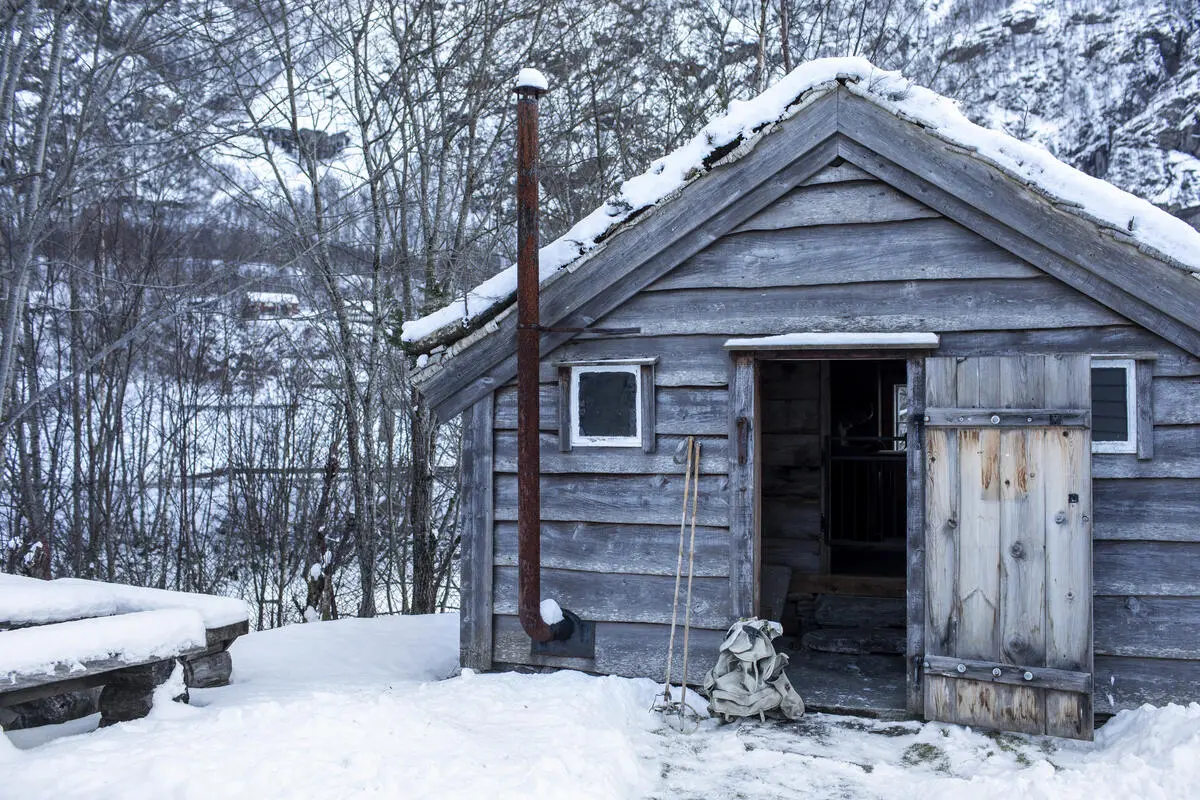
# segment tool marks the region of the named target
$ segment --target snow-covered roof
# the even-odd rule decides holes
[[[714,153],[737,145],[732,157],[742,157],[753,148],[761,132],[840,86],[902,119],[918,123],[942,140],[956,144],[1076,214],[1104,226],[1118,230],[1141,249],[1171,265],[1194,274],[1200,272],[1200,231],[1146,201],[1063,163],[1047,151],[1009,135],[979,126],[967,119],[952,100],[914,84],[898,72],[881,70],[863,58],[831,58],[806,62],[753,100],[732,102],[725,115],[712,121],[679,149],[655,161],[645,173],[625,181],[613,198],[574,225],[569,231],[540,250],[540,279],[543,284],[598,250],[609,233],[644,210],[673,198],[684,186],[709,171]],[[404,324],[401,338],[411,353],[428,353],[456,342],[476,330],[513,301],[516,289],[516,265],[505,269],[436,312]]]

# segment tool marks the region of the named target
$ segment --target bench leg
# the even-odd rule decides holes
[[[173,659],[115,671],[110,675],[100,695],[99,706],[101,716],[100,727],[144,717],[152,710],[154,690],[170,678],[176,663]],[[188,702],[186,688],[175,700]]]
[[[215,653],[188,658],[184,662],[186,684],[188,688],[209,688],[229,685],[232,671],[232,658],[230,653],[224,649]]]

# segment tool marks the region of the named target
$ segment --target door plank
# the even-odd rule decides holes
[[[1001,431],[1001,539],[1000,558],[1002,594],[1000,612],[999,661],[1006,664],[1043,664],[1045,656],[1045,565],[1044,494],[1041,481],[1029,476],[1041,462],[1043,431],[1038,429]],[[1041,356],[1021,356],[1001,360],[1001,408],[1040,408],[1044,399],[1045,358]],[[1013,712],[1011,720],[1019,731],[1044,734],[1045,704],[1044,691],[1026,686],[1012,686],[1007,689]]]
[[[1000,564],[1000,530],[1001,526],[1000,473],[1001,432],[997,430],[964,429],[958,432],[961,517],[959,532],[959,600],[961,607],[956,656],[973,659],[995,659],[999,654]],[[1026,710],[1015,704],[1011,687],[973,681],[957,681],[957,721],[965,724],[996,725],[998,717],[1015,711],[1024,714]],[[959,407],[991,407],[1001,404],[1001,358],[989,356],[969,359],[960,366],[957,387]]]
[[[925,654],[950,655],[955,654],[957,584],[956,553],[959,511],[957,431],[948,429],[926,430],[926,506],[925,535],[926,555],[925,570],[926,604]],[[955,402],[957,362],[954,358],[932,357],[926,360],[926,399],[931,404],[951,405]],[[956,695],[953,681],[948,678],[926,674],[923,681],[924,712],[926,719],[954,721]]]
[[[1090,430],[1048,428],[1044,453],[1046,536],[1047,667],[1092,673],[1092,592]],[[1054,407],[1090,407],[1090,359],[1086,356],[1055,356],[1046,358],[1047,406]],[[1091,693],[1046,692],[1047,734],[1075,738],[1092,738],[1093,714]]]
[[[968,658],[989,659],[998,651],[1000,514],[999,469],[1000,431],[968,429],[957,432],[959,456],[961,522],[959,528],[958,574],[961,608],[956,655]]]

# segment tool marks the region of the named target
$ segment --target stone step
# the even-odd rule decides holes
[[[906,638],[904,629],[859,627],[857,628],[823,628],[805,633],[801,640],[803,647],[810,651],[853,655],[874,654],[905,654]]]
[[[849,628],[860,627],[885,628],[906,628],[906,602],[904,598],[871,597],[833,594],[822,594],[815,599],[815,616],[817,624],[823,627]]]

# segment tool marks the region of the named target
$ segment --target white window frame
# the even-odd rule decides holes
[[[1137,366],[1135,359],[1124,357],[1092,356],[1090,367],[1099,368],[1123,368],[1126,372],[1126,401],[1127,423],[1127,439],[1122,441],[1098,441],[1093,438],[1091,448],[1093,453],[1125,454],[1137,452],[1138,433],[1137,426],[1138,421],[1136,375]]]
[[[643,413],[643,385],[640,363],[624,363],[579,365],[571,366],[570,381],[570,436],[571,446],[598,447],[642,447]],[[580,430],[579,395],[580,376],[587,373],[627,373],[634,377],[635,393],[634,397],[636,426],[634,434],[630,436],[615,437],[611,436],[586,436]]]

